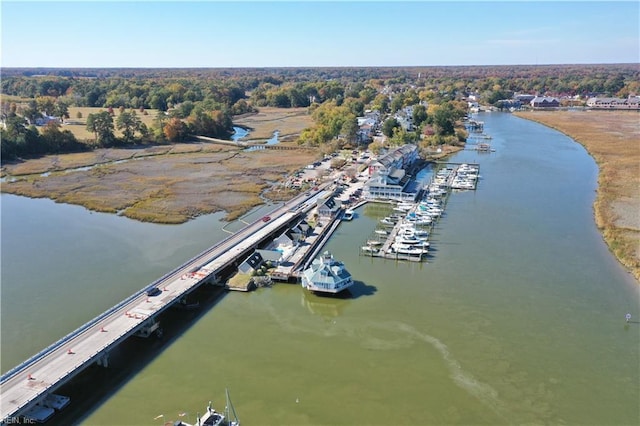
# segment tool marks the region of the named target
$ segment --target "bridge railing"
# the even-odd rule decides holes
[[[171,276],[195,262],[228,241],[233,238],[236,234],[234,233],[213,245],[162,276],[125,299],[102,313],[93,319],[48,346],[36,354],[0,376],[0,384],[2,384],[58,348],[121,308],[125,305],[141,295],[149,289],[157,285]],[[248,227],[262,220],[258,219],[246,226]],[[280,208],[278,207],[269,212],[272,214]]]

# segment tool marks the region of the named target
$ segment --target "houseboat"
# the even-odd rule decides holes
[[[302,287],[308,290],[316,293],[335,294],[339,293],[351,287],[354,283],[350,274],[345,268],[343,263],[334,259],[330,252],[326,251],[319,258],[313,261],[309,268],[305,269],[302,274],[301,283]]]

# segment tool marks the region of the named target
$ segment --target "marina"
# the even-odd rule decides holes
[[[393,209],[395,213],[380,220],[379,227],[375,229],[373,234],[360,249],[360,255],[405,261],[420,262],[426,260],[430,248],[429,234],[443,213],[450,195],[452,191],[476,190],[478,181],[480,168],[479,164],[457,163],[444,163],[420,192],[420,198],[414,202],[402,201],[397,203]]]

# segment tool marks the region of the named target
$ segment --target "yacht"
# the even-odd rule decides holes
[[[353,218],[355,214],[356,213],[352,210],[346,210],[343,214],[342,219],[347,221],[351,221]]]
[[[404,245],[395,243],[390,246],[392,250],[399,254],[404,254],[421,256],[427,253],[427,249],[422,248],[414,247],[410,245]]]

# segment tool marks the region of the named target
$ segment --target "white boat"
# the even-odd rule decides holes
[[[352,210],[346,210],[343,214],[342,219],[348,221],[352,220],[354,216],[355,212]]]
[[[404,235],[402,235],[395,238],[395,244],[398,245],[411,246],[421,248],[429,248],[430,242]]]
[[[408,211],[414,207],[415,205],[412,203],[405,202],[402,202],[398,203],[394,209],[394,210],[399,211],[404,211],[404,212]]]
[[[362,246],[361,248],[363,252],[370,253],[376,253],[380,250],[378,248],[370,246],[366,245],[368,246]]]
[[[378,229],[377,228],[374,232],[379,235],[388,235],[388,232],[384,230]]]
[[[377,240],[367,240],[367,245],[369,246],[373,246],[382,245],[382,242]]]
[[[240,423],[230,399],[228,392],[228,390],[225,390],[226,398],[226,405],[223,413],[215,410],[212,406],[212,402],[210,400],[207,406],[204,414],[201,418],[198,412],[195,425],[181,421],[177,421],[173,423],[173,426],[240,426]],[[233,420],[231,420],[231,415],[233,416]]]
[[[422,248],[417,248],[405,245],[397,244],[392,244],[391,247],[392,250],[399,254],[403,254],[419,256],[423,255],[427,253],[427,250]]]
[[[394,226],[395,224],[396,223],[389,218],[390,217],[386,217],[382,219],[381,218],[380,222],[382,225],[389,226]]]

